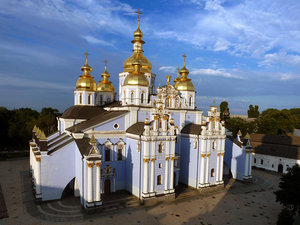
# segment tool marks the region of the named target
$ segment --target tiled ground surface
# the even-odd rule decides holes
[[[0,220],[0,225],[53,224],[158,224],[182,224],[219,225],[230,224],[237,225],[241,224],[246,225],[250,224],[261,225],[276,224],[276,218],[282,207],[275,201],[275,197],[273,191],[277,188],[280,176],[278,175],[257,170],[253,170],[254,179],[254,183],[246,184],[230,180],[226,187],[226,190],[206,195],[200,195],[197,191],[189,189],[185,190],[173,201],[164,203],[160,203],[150,206],[140,206],[134,197],[130,196],[123,192],[119,193],[123,201],[116,201],[106,202],[104,209],[100,211],[86,213],[81,207],[77,198],[67,198],[60,201],[56,201],[37,203],[33,200],[31,181],[28,170],[29,166],[29,159],[20,159],[12,161],[0,161],[0,180],[8,211],[8,218]]]

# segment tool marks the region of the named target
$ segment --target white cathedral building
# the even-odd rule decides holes
[[[133,53],[123,64],[124,69],[119,75],[119,100],[116,99],[116,91],[109,77],[106,62],[101,82],[97,83],[91,74],[92,68],[88,63],[87,55],[85,65],[81,67],[83,73],[77,80],[74,95],[74,105],[66,110],[58,120],[58,131],[47,138],[39,128],[35,127],[33,131],[33,137],[30,143],[30,167],[36,197],[44,201],[62,198],[65,189],[71,187],[74,191],[74,195],[80,198],[81,204],[86,208],[102,206],[102,196],[124,189],[142,201],[152,198],[162,197],[175,198],[175,187],[180,183],[200,190],[223,185],[224,168],[232,173],[233,177],[237,179],[247,179],[251,177],[251,143],[248,137],[235,139],[226,136],[226,130],[217,107],[213,105],[207,114],[195,108],[195,88],[191,80],[188,76],[189,72],[185,64],[185,55],[183,65],[173,83],[168,75],[166,85],[154,87],[156,75],[151,71],[153,64],[143,55],[143,34],[138,24],[133,41]]]

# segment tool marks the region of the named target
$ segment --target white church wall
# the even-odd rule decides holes
[[[267,155],[253,153],[252,162],[252,166],[254,166],[258,168],[262,168],[268,170],[276,172],[281,172],[280,166],[281,168],[282,166],[282,171],[283,173],[287,173],[287,169],[292,167],[296,164],[300,165],[300,160],[293,159],[280,157]]]
[[[63,192],[66,186],[75,176],[75,155],[74,151],[76,143],[73,141],[58,151],[48,156],[42,157],[41,163],[41,181],[42,199],[43,201],[48,200],[60,199]]]

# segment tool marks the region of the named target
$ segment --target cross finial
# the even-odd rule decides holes
[[[140,15],[144,14],[142,13],[141,12],[139,8],[137,11],[134,12],[138,14],[138,24],[140,20]]]
[[[104,60],[105,64],[105,71],[107,68],[107,61],[108,63],[107,59]]]
[[[88,55],[89,55],[87,51],[86,53],[83,54],[86,56],[86,64],[88,64]]]
[[[184,64],[185,66],[185,61],[186,57],[187,57],[185,53],[182,55],[184,58]]]

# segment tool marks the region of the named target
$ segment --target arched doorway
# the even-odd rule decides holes
[[[61,199],[72,196],[74,196],[74,187],[75,177],[67,184],[62,193]]]
[[[283,173],[283,166],[284,165],[280,164],[278,166],[278,171],[279,173]]]
[[[110,193],[111,188],[111,184],[110,179],[106,179],[104,183],[104,194],[109,195]]]

